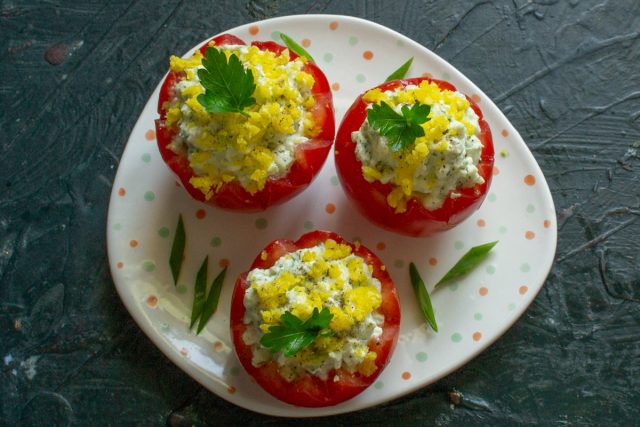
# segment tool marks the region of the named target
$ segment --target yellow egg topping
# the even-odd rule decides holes
[[[204,194],[207,200],[225,183],[238,181],[244,189],[253,194],[263,189],[268,178],[286,175],[295,158],[294,153],[296,146],[307,141],[319,133],[310,110],[315,102],[311,89],[315,82],[313,76],[302,70],[306,60],[302,58],[290,61],[288,49],[279,54],[252,46],[232,46],[224,45],[219,47],[227,56],[236,55],[245,68],[252,72],[256,86],[253,96],[256,100],[255,104],[244,109],[245,115],[238,113],[208,113],[198,101],[197,96],[205,92],[196,72],[202,67],[202,54],[198,51],[190,58],[170,57],[170,69],[185,77],[175,85],[175,97],[166,107],[166,127],[178,127],[178,133],[169,147],[175,153],[187,155],[195,176],[189,182]]]
[[[363,100],[373,104],[386,103],[398,112],[404,104],[410,106],[416,103],[431,106],[427,121],[421,124],[425,135],[415,139],[415,143],[400,151],[393,151],[388,148],[386,137],[381,137],[366,119],[359,131],[353,133],[352,137],[356,144],[356,155],[363,165],[362,172],[365,179],[370,182],[377,181],[394,184],[394,188],[387,198],[387,203],[398,212],[405,212],[407,200],[414,196],[420,198],[427,209],[439,209],[450,194],[455,197],[455,189],[470,187],[485,182],[479,174],[477,167],[483,146],[477,136],[480,132],[478,117],[471,107],[469,102],[462,93],[441,89],[436,83],[424,81],[419,84],[384,92],[377,88],[364,93]]]
[[[329,240],[315,247],[296,251],[283,256],[270,269],[254,269],[246,276],[250,286],[245,293],[244,304],[246,309],[244,321],[249,327],[243,337],[246,344],[255,345],[252,363],[257,366],[275,359],[280,366],[280,372],[284,378],[291,380],[306,372],[326,379],[329,370],[342,368],[368,376],[376,371],[376,353],[369,350],[368,343],[381,335],[384,316],[377,311],[382,302],[380,282],[372,276],[372,268],[360,257],[353,254],[350,246]],[[320,310],[327,308],[333,316],[329,324],[333,336],[319,337],[310,345],[291,357],[286,357],[281,353],[273,353],[259,344],[260,338],[274,325],[279,325],[282,314],[288,311],[303,321],[311,316],[314,308]]]

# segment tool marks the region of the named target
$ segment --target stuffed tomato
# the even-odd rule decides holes
[[[330,150],[335,130],[332,96],[326,77],[316,65],[273,42],[257,42],[247,45],[237,37],[225,34],[214,38],[206,43],[189,58],[170,57],[170,70],[160,90],[158,109],[160,117],[156,122],[157,141],[162,157],[194,199],[230,210],[259,211],[287,200],[307,187],[321,168]]]
[[[398,338],[400,318],[400,307],[395,287],[386,269],[372,252],[361,245],[348,243],[334,232],[315,231],[305,234],[296,241],[277,240],[269,244],[257,257],[248,271],[238,277],[232,297],[230,321],[232,337],[239,360],[250,375],[269,393],[278,399],[297,406],[314,407],[334,405],[349,399],[363,391],[374,381],[388,363]],[[292,353],[291,348],[274,346],[274,342],[282,344],[283,337],[297,335],[300,340],[300,328],[289,335],[292,320],[298,324],[315,324],[316,335],[307,336],[307,345]],[[320,313],[324,315],[325,325],[319,325]]]
[[[450,83],[424,77],[391,81],[370,90],[357,98],[346,114],[338,130],[335,145],[335,162],[340,181],[347,194],[364,216],[383,228],[409,236],[425,236],[454,227],[478,209],[486,196],[492,176],[494,153],[491,131],[476,103],[459,92]]]

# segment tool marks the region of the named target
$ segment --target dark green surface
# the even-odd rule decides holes
[[[216,2],[168,1],[100,2],[0,1],[0,335],[0,425],[119,425],[290,424],[294,421],[261,416],[234,406],[208,392],[167,360],[135,325],[118,298],[109,275],[105,247],[105,223],[111,184],[127,138],[148,96],[166,71],[167,57],[227,28],[268,17],[304,13],[335,13],[364,17],[406,34],[452,63],[493,98],[526,140],[547,177],[558,210],[559,236],[557,258],[546,285],[521,320],[490,348],[461,369],[428,387],[378,408],[301,424],[363,425],[394,422],[445,425],[637,425],[640,421],[640,94],[640,1],[430,1],[392,2],[284,1]],[[460,403],[449,394],[456,391],[463,393]]]

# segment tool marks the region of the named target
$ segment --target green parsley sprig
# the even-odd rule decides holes
[[[473,247],[452,267],[434,287],[434,291],[444,283],[462,276],[466,274],[479,265],[486,257],[491,250],[499,241],[492,242]],[[422,313],[429,325],[437,332],[438,328],[430,296],[426,289],[425,285],[415,265],[412,261],[410,264],[410,276],[412,285]]]
[[[281,324],[268,327],[270,331],[261,337],[260,344],[274,352],[283,352],[286,357],[291,357],[307,346],[311,345],[317,337],[333,335],[332,331],[327,328],[333,316],[326,307],[319,311],[315,307],[311,316],[304,321],[287,310],[280,318]]]
[[[387,137],[389,148],[394,152],[400,151],[413,144],[417,138],[425,135],[423,128],[419,126],[429,120],[428,116],[430,111],[430,106],[418,103],[413,104],[411,107],[403,105],[401,109],[401,114],[397,113],[390,105],[383,101],[379,104],[373,104],[371,108],[367,110],[367,119],[370,125],[382,136]]]
[[[197,97],[198,102],[204,107],[206,111],[212,113],[235,112],[247,115],[244,109],[256,103],[256,100],[252,96],[256,88],[252,71],[244,67],[237,55],[232,53],[227,60],[225,53],[214,47],[208,47],[202,60],[203,68],[198,70],[198,76],[205,92]]]

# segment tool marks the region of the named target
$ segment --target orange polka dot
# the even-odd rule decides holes
[[[333,214],[335,212],[336,208],[334,204],[332,203],[328,203],[325,207],[325,211],[329,214]]]
[[[334,21],[329,24],[329,28],[332,30],[336,30],[338,26],[338,22]]]
[[[494,176],[499,174],[500,172],[499,168],[496,166],[494,166],[492,172]]]
[[[406,371],[402,373],[402,379],[407,380],[409,380],[411,377],[411,373],[407,371]]]
[[[152,295],[147,298],[146,302],[149,307],[154,308],[156,307],[158,302],[158,298],[156,296]]]
[[[205,218],[206,216],[206,211],[203,209],[198,209],[196,212],[196,218],[201,219]]]
[[[488,293],[488,289],[485,287],[481,287],[479,290],[479,294],[482,296],[486,296]]]
[[[383,242],[378,242],[376,245],[376,249],[379,250],[384,250],[386,248],[386,244]]]
[[[480,103],[481,101],[481,99],[479,95],[475,94],[474,94],[470,96],[471,100],[475,102],[476,103]]]
[[[473,333],[472,337],[474,341],[478,341],[482,338],[482,334],[480,332],[477,332]]]
[[[254,25],[249,27],[249,32],[250,34],[255,36],[259,31],[259,27],[256,25]]]
[[[331,86],[331,87],[333,91],[337,91],[340,90],[340,84],[338,82],[334,82]]]
[[[480,227],[485,227],[486,225],[486,221],[483,219],[478,219],[476,222],[477,226]]]
[[[525,236],[525,237],[527,240],[531,240],[534,239],[535,235],[536,234],[532,231],[526,231]]]
[[[521,286],[520,286],[519,290],[519,294],[522,295],[523,295],[528,291],[528,287],[525,285]]]
[[[551,221],[549,220],[544,220],[543,224],[544,226],[544,228],[549,228],[551,225]]]
[[[214,350],[217,352],[221,352],[224,348],[224,346],[222,342],[218,341],[217,340],[214,344]]]
[[[155,139],[155,137],[156,135],[154,130],[148,130],[145,134],[145,138],[150,141]]]
[[[428,72],[423,72],[421,76],[423,77],[430,78],[430,79],[434,77],[433,76],[432,74]]]
[[[224,268],[228,267],[230,262],[229,261],[227,258],[223,258],[219,261],[218,265],[219,263],[220,268]]]
[[[126,195],[126,191],[125,188],[121,187],[120,187],[118,191],[118,195],[122,197],[123,197]]]
[[[374,57],[373,52],[372,52],[368,50],[364,52],[363,53],[363,58],[366,60],[370,60]]]
[[[524,178],[524,183],[529,186],[531,186],[535,185],[536,181],[534,176],[532,175],[526,175]]]
[[[122,269],[124,265],[123,262],[117,262],[116,266],[118,269]]]
[[[301,40],[303,41],[301,42],[303,47],[307,48],[311,45],[311,41],[310,40],[305,38],[305,39]]]
[[[437,265],[438,262],[436,258],[434,257],[430,257],[429,259],[429,263],[432,267],[433,266]]]
[[[129,243],[132,248],[134,248],[138,246],[138,241],[136,240],[130,240],[130,242]]]
[[[181,348],[180,353],[182,356],[186,357],[188,355],[188,351],[185,347]]]
[[[236,388],[233,386],[229,386],[227,389],[228,393],[230,394],[234,394],[236,392]]]
[[[507,130],[505,129],[504,128],[501,132],[501,134],[503,137],[507,137],[509,134]]]

